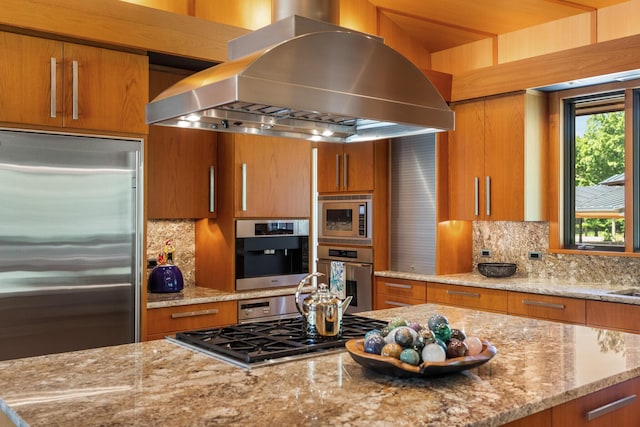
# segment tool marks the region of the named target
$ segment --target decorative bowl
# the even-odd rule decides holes
[[[355,361],[361,365],[377,372],[398,377],[434,377],[459,372],[477,367],[489,361],[497,352],[495,347],[485,340],[481,340],[483,345],[481,353],[473,356],[468,356],[448,359],[442,362],[424,362],[417,366],[408,364],[389,356],[383,356],[364,352],[364,339],[353,339],[345,342],[345,347]]]
[[[478,263],[478,269],[481,274],[487,277],[498,278],[502,278],[512,276],[516,272],[517,266],[515,263]]]

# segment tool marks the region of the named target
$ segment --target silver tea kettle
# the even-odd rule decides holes
[[[314,290],[300,304],[300,295],[306,281],[313,277],[325,276],[323,273],[318,272],[307,275],[299,283],[295,295],[297,309],[304,318],[304,329],[308,338],[339,338],[342,333],[342,318],[344,313],[352,300],[352,295],[342,300],[330,291],[326,283],[322,283],[314,287]]]

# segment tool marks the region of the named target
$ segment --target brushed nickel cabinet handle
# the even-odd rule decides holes
[[[486,190],[485,194],[486,198],[485,203],[486,201],[486,215],[491,215],[491,180],[490,176],[486,176]]]
[[[411,304],[403,303],[394,301],[386,300],[384,302],[385,304],[394,306],[403,307],[411,306]]]
[[[585,415],[587,420],[590,421],[609,413],[622,408],[631,404],[636,401],[636,396],[635,394],[620,399],[587,412]]]
[[[463,291],[450,290],[446,290],[446,294],[451,295],[464,296],[478,298],[482,295],[479,293]]]
[[[215,168],[214,166],[210,166],[209,171],[209,206],[209,212],[212,213],[215,211]]]
[[[73,120],[78,120],[79,116],[78,105],[78,61],[75,59],[72,63],[72,116]]]
[[[545,302],[541,301],[529,300],[523,299],[522,302],[523,304],[548,308],[559,309],[565,309],[566,306],[564,304],[552,303]]]
[[[344,189],[348,189],[348,156],[345,152],[343,155],[343,179]]]
[[[52,57],[50,59],[50,86],[51,90],[50,99],[50,118],[56,118],[57,114],[57,93],[56,95],[57,89],[57,63],[56,58]]]
[[[479,216],[479,179],[478,177],[474,177],[474,212],[475,216]]]
[[[246,188],[247,182],[247,167],[246,163],[242,163],[242,183],[241,204],[241,210],[246,212],[247,208]]]
[[[219,309],[209,309],[207,310],[193,311],[177,313],[172,313],[171,316],[172,319],[201,316],[204,315],[217,314],[219,313]]]
[[[414,286],[411,285],[403,284],[392,283],[389,283],[385,282],[384,285],[384,286],[393,288],[410,289]]]
[[[335,176],[336,189],[339,189],[340,181],[340,158],[339,154],[336,154]]]

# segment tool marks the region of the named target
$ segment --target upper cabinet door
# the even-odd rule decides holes
[[[318,193],[347,192],[356,192],[373,191],[375,183],[374,170],[374,142],[362,142],[345,144],[333,143],[318,143]]]
[[[0,32],[0,71],[2,75],[2,96],[0,100],[0,121],[36,125],[112,131],[130,133],[148,133],[145,121],[145,106],[148,99],[148,61],[146,56],[4,32]]]
[[[484,194],[484,190],[481,182],[484,178],[484,100],[455,105],[453,109],[456,115],[456,130],[449,133],[448,145],[449,199],[450,219],[473,220],[481,218],[481,206],[480,201]]]
[[[62,110],[62,95],[63,91],[62,76],[63,46],[62,42],[4,32],[0,32],[0,94],[0,121],[9,122],[50,126],[62,126],[63,120],[62,114],[58,113]]]
[[[145,108],[148,97],[148,60],[146,56],[68,43],[64,43],[64,76],[65,80],[64,101],[64,126],[76,128],[105,130],[121,132],[147,133],[147,126],[145,122]]]
[[[217,132],[150,125],[146,148],[147,158],[146,166],[147,180],[147,215],[149,219],[216,218],[218,205],[216,192],[217,180]],[[152,100],[164,90],[187,76],[189,74],[155,69],[149,73],[149,95]]]
[[[310,143],[306,140],[235,134],[232,138],[234,145],[234,156],[235,196],[234,206],[235,218],[306,218],[310,216]],[[225,161],[220,157],[219,162]]]
[[[472,220],[537,221],[547,219],[546,198],[547,179],[546,160],[547,153],[546,112],[546,95],[535,92],[523,92],[454,105],[456,116],[456,130],[449,134],[448,152],[449,180],[449,219]]]

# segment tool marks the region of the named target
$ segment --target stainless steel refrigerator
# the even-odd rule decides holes
[[[141,279],[142,221],[142,140],[0,129],[0,360],[32,356],[133,342],[139,340],[139,307]]]

